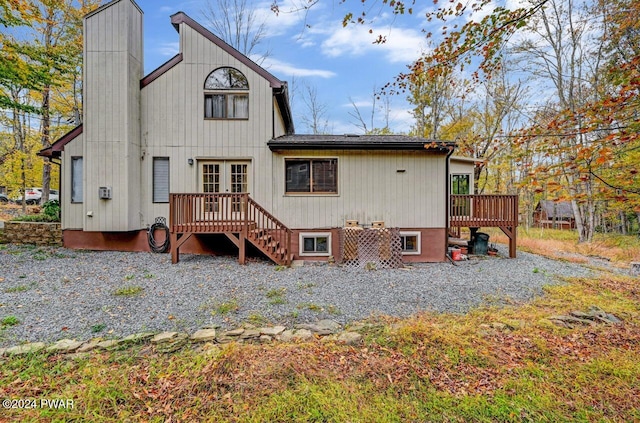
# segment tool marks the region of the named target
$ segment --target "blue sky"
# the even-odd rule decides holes
[[[337,134],[362,132],[352,122],[357,121],[348,114],[354,110],[349,98],[357,104],[364,119],[369,124],[372,107],[372,95],[374,87],[379,88],[393,80],[398,73],[406,71],[406,66],[419,57],[427,45],[422,30],[425,26],[424,13],[405,16],[395,16],[387,12],[388,7],[379,5],[369,9],[367,15],[372,21],[366,25],[351,25],[344,29],[341,22],[348,8],[338,2],[319,2],[306,14],[301,12],[274,14],[270,9],[271,2],[253,1],[258,15],[266,18],[267,34],[259,50],[269,50],[271,55],[262,63],[264,67],[281,80],[294,81],[293,108],[296,133],[309,133],[308,129],[300,117],[306,110],[302,97],[306,84],[316,88],[319,102],[325,105],[329,132]],[[178,52],[178,34],[170,24],[170,15],[181,10],[197,21],[206,26],[202,12],[207,0],[170,1],[166,0],[135,0],[144,12],[145,44],[145,74],[156,68]],[[390,126],[396,132],[408,132],[413,122],[405,96],[392,96],[391,101]],[[292,10],[295,0],[279,1],[282,11]],[[387,43],[380,45],[372,44],[379,34],[387,36]],[[375,126],[382,127],[383,111],[377,111]],[[350,7],[361,4],[355,1]]]

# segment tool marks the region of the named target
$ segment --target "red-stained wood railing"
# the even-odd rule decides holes
[[[291,262],[291,243],[292,231],[249,196],[248,201],[248,220],[254,226],[249,230],[248,237],[252,243],[258,247],[275,261],[280,264],[289,265]]]
[[[239,261],[244,264],[245,239],[248,240],[274,261],[279,264],[289,265],[291,261],[291,239],[292,231],[251,198],[248,193],[172,193],[170,197],[170,204],[169,225],[171,236],[171,244],[172,260],[175,264],[179,259],[179,248],[192,234],[211,234],[218,233],[225,234],[239,249]]]
[[[518,195],[451,195],[450,200],[449,227],[454,228],[467,227],[471,228],[492,227],[498,227],[509,237],[510,241],[509,252],[510,250],[510,257],[516,257],[516,237],[518,222]]]

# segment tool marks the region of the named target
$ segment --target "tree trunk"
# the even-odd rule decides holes
[[[50,147],[50,86],[46,85],[44,88],[42,94],[43,97],[42,102],[42,130],[41,139],[42,147],[46,148]],[[46,160],[43,166],[42,179],[42,191],[41,204],[49,201],[51,173],[51,164],[49,160]]]

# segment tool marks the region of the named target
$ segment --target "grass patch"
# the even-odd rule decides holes
[[[268,298],[270,306],[271,305],[279,305],[284,304],[287,302],[285,298],[286,290],[286,288],[281,288],[275,289],[275,288],[270,290],[266,293],[266,297]]]
[[[215,303],[211,312],[212,315],[219,315],[223,316],[239,310],[239,306],[236,299],[232,299],[228,301]]]
[[[124,286],[115,290],[112,295],[119,296],[123,296],[128,297],[140,295],[144,291],[143,287],[139,286],[127,285],[129,286]]]
[[[19,324],[20,324],[20,320],[15,316],[10,315],[5,317],[0,320],[0,326],[5,327],[15,326]]]
[[[101,324],[92,325],[90,329],[92,333],[99,333],[103,331],[106,327],[106,325],[101,323]]]
[[[262,314],[256,313],[251,313],[247,318],[247,323],[249,323],[255,326],[265,326],[269,324],[269,320],[264,316]]]
[[[28,291],[33,288],[33,284],[29,284],[31,285],[20,285],[13,287],[4,289],[5,294],[6,293],[19,293]]]

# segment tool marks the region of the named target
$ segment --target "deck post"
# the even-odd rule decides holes
[[[517,227],[513,227],[515,228],[512,228],[512,236],[510,237],[509,246],[509,257],[512,258],[516,258],[516,247],[517,243],[516,241]]]
[[[179,262],[179,247],[177,244],[178,239],[177,237],[177,233],[171,231],[170,236],[171,254],[171,258],[172,264],[175,264]]]

